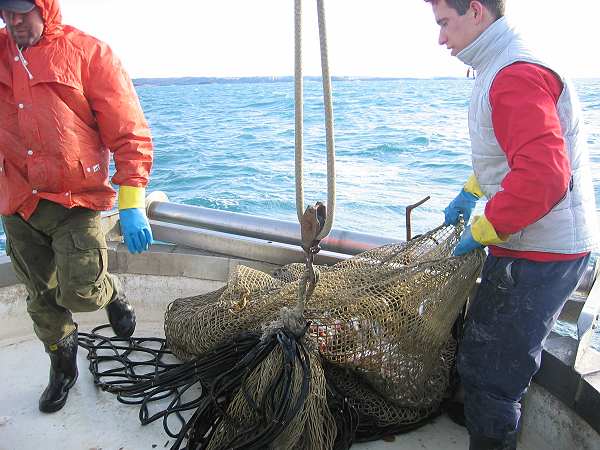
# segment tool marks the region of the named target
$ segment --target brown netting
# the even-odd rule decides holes
[[[312,356],[313,378],[321,390],[323,377],[340,392],[361,417],[369,417],[376,429],[398,430],[420,422],[437,411],[449,384],[449,375],[454,362],[455,344],[451,330],[480,272],[484,257],[484,251],[473,252],[461,257],[450,256],[463,228],[441,226],[404,244],[388,245],[365,252],[329,267],[318,266],[318,282],[303,314],[310,325],[304,339],[314,351]],[[279,269],[272,275],[239,265],[224,288],[208,294],[178,299],[170,304],[165,315],[165,332],[170,349],[184,361],[208,352],[243,332],[263,330],[279,319],[282,307],[294,308],[298,300],[299,280],[304,272],[304,264],[290,264]],[[250,413],[239,404],[244,400],[239,398],[229,404],[228,412],[232,420],[245,421]],[[285,448],[312,448],[288,435],[280,437],[294,443]],[[260,380],[267,375],[256,370],[250,377],[259,391]],[[329,427],[328,411],[319,423],[317,433]],[[276,367],[281,361],[274,351],[268,367]],[[321,442],[316,448],[333,448]],[[318,363],[319,356],[325,360],[322,365]]]

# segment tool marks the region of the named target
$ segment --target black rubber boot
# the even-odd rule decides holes
[[[77,331],[64,338],[56,344],[50,345],[45,345],[46,351],[49,355],[51,363],[49,379],[49,383],[39,399],[39,410],[45,413],[50,413],[58,411],[63,407],[67,400],[69,390],[76,382],[78,375],[77,362],[78,334]]]
[[[469,450],[516,450],[516,440],[515,436],[511,436],[511,437],[504,440],[489,438],[489,437],[470,435],[470,441]]]
[[[466,426],[466,422],[464,410],[464,403],[452,400],[449,400],[442,405],[444,410],[452,421],[457,424],[464,427]]]
[[[116,335],[121,338],[127,338],[131,337],[135,330],[136,324],[136,318],[134,309],[126,300],[119,281],[115,276],[111,276],[114,290],[112,298],[106,308],[108,319],[111,326]]]

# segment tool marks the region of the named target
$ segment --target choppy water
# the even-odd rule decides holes
[[[415,232],[422,232],[440,223],[443,217],[441,212],[471,172],[467,126],[467,108],[472,82],[468,80],[400,80],[374,81],[333,81],[337,162],[337,206],[335,227],[402,238],[405,234],[404,225],[405,206],[431,194],[432,199],[413,213]],[[293,82],[268,83],[264,82],[232,83],[219,82],[193,85],[165,85],[143,84],[136,86],[155,139],[155,163],[149,190],[165,191],[172,201],[296,221],[294,187],[294,129]],[[305,83],[305,198],[307,203],[326,199],[325,133],[324,129],[321,85],[317,80]],[[597,202],[600,198],[600,80],[577,80],[589,136]],[[0,233],[0,251],[4,245],[4,235]]]
[[[395,80],[391,81],[343,81],[334,83],[334,104],[337,159],[337,196],[336,227],[403,238],[405,206],[431,194],[432,199],[414,214],[414,228],[418,233],[442,222],[442,210],[471,172],[466,115],[471,82],[467,80]],[[156,139],[156,162],[150,189],[164,190],[173,201],[296,221],[294,200],[293,85],[289,83],[255,83],[251,84],[214,84],[191,86],[140,86],[139,91]],[[325,145],[320,82],[308,82],[305,87],[306,202],[326,199]],[[600,172],[600,80],[578,82],[587,122],[591,131],[589,139],[596,177]],[[600,202],[600,181],[596,178],[596,195]]]
[[[400,80],[339,80],[333,82],[337,171],[337,206],[335,227],[404,239],[405,207],[431,194],[432,199],[413,213],[413,229],[416,234],[442,223],[442,210],[457,192],[471,172],[467,126],[467,110],[472,81],[458,79]],[[220,82],[178,85],[137,82],[137,89],[155,139],[155,163],[148,191],[163,190],[172,201],[287,220],[296,220],[294,185],[294,90],[292,82]],[[321,83],[313,80],[305,82],[305,201],[309,203],[326,199],[325,133],[323,119]],[[600,79],[576,81],[588,130],[597,203],[600,198]],[[0,231],[0,252],[4,249],[4,234]]]

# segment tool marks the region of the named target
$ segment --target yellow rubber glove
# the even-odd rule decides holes
[[[509,236],[498,235],[489,220],[484,216],[475,216],[472,224],[466,228],[453,252],[453,256],[460,256],[479,248],[492,244],[492,245],[506,242]]]
[[[457,225],[460,216],[462,216],[465,223],[468,223],[473,209],[474,209],[478,200],[483,194],[480,189],[479,184],[474,174],[472,174],[459,193],[444,210],[444,225]]]
[[[145,188],[141,187],[124,186],[120,186],[118,194],[118,210],[133,208],[145,208]]]
[[[141,187],[120,186],[119,191],[118,203],[119,207],[121,231],[126,245],[130,253],[139,253],[148,250],[153,241],[152,231],[145,213],[145,189]]]
[[[484,216],[475,216],[475,217],[471,226],[471,232],[474,239],[482,245],[494,245],[503,243],[507,241],[509,236],[507,235],[498,234],[489,220]]]
[[[465,184],[463,188],[465,191],[474,195],[479,198],[483,197],[484,195],[483,191],[482,191],[475,174],[472,174],[469,178]]]

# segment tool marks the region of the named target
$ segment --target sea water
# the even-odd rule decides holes
[[[402,239],[406,238],[405,207],[430,195],[430,200],[411,213],[413,234],[426,231],[442,223],[444,206],[456,195],[471,172],[467,111],[473,81],[468,79],[335,79],[333,83],[333,98],[337,201],[334,227]],[[296,220],[294,172],[294,84],[290,79],[204,79],[136,80],[136,88],[154,138],[155,160],[148,191],[164,191],[171,201],[292,221]],[[307,79],[304,85],[304,189],[306,204],[327,200],[326,146],[322,85],[319,79]],[[600,79],[583,79],[574,81],[580,97],[588,139],[597,206],[600,211]],[[5,236],[0,229],[0,252],[4,251]]]
[[[334,227],[403,239],[405,235],[405,207],[431,195],[430,200],[412,213],[413,233],[421,233],[443,222],[443,209],[459,190],[471,172],[469,140],[467,128],[467,112],[472,79],[402,79],[384,80],[333,80],[334,133],[336,153],[337,199]],[[171,201],[292,221],[296,220],[294,176],[294,86],[292,81],[276,81],[266,78],[249,80],[207,79],[138,80],[135,85],[154,137],[155,159],[148,191],[163,190]],[[309,79],[305,84],[304,112],[305,200],[307,204],[327,200],[327,180],[325,132],[321,82]],[[600,80],[576,80],[588,134],[597,205],[600,211]],[[0,252],[4,249],[5,235],[0,231]]]

